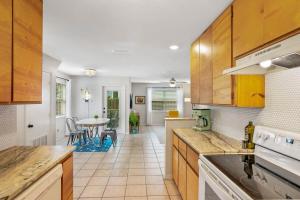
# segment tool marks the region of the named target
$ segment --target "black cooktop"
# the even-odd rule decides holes
[[[300,177],[261,158],[257,156],[253,155],[234,154],[230,155],[208,155],[204,157],[207,159],[213,164],[224,174],[240,188],[252,198],[255,199],[300,199]]]

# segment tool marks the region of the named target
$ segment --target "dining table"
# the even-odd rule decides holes
[[[97,130],[95,134],[95,138],[98,135],[99,138],[98,128],[102,126],[104,127],[105,125],[109,123],[110,119],[106,118],[85,118],[87,119],[82,119],[77,121],[76,124],[79,126],[84,127],[88,129],[89,138],[93,138],[93,134],[95,129]]]

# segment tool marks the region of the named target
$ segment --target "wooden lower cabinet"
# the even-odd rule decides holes
[[[172,150],[172,176],[174,181],[178,188],[178,190],[182,198],[182,200],[197,200],[198,198],[198,184],[199,178],[198,173],[199,169],[198,165],[199,153],[195,152],[191,147],[179,138],[176,136],[180,144],[179,146],[186,146],[185,151],[181,152],[173,145]],[[181,154],[184,153],[184,155]],[[174,133],[173,136],[175,135]]]
[[[172,150],[172,173],[173,179],[176,185],[178,185],[178,151],[173,145]]]
[[[199,180],[197,175],[189,165],[187,165],[187,173],[186,171],[187,177],[187,183],[188,185],[186,193],[186,199],[189,200],[198,200],[198,187],[199,183],[198,182]]]
[[[178,163],[179,161],[178,168],[178,189],[180,193],[183,200],[186,200],[187,194],[186,196],[187,188],[187,172],[186,174],[187,167],[187,163],[183,156],[180,153],[179,156]]]
[[[61,186],[62,200],[72,200],[73,198],[73,157],[72,155],[62,162],[63,171],[63,175],[61,181],[62,185]]]

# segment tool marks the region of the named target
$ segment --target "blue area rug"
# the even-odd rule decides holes
[[[72,145],[76,146],[76,148],[75,152],[107,152],[111,146],[112,145],[112,141],[110,137],[106,137],[103,142],[101,146],[99,148],[99,139],[100,138],[96,137],[91,140],[93,141],[88,141],[87,145],[86,143],[85,145],[83,141],[82,140],[83,146],[79,145],[79,141],[78,141]]]

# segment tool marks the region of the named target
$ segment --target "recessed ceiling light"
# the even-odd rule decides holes
[[[128,54],[129,52],[129,50],[125,49],[114,49],[113,48],[112,53],[117,54]]]
[[[263,68],[268,68],[272,65],[272,61],[270,60],[266,60],[259,63],[259,65]]]
[[[178,50],[179,48],[179,46],[175,45],[171,45],[169,48],[172,50]]]

